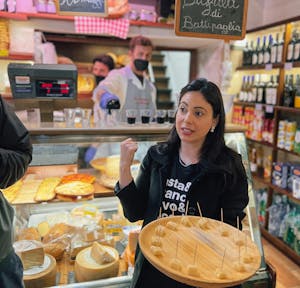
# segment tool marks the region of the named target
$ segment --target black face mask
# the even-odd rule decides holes
[[[97,86],[99,83],[100,82],[106,78],[103,76],[95,76],[96,84]]]
[[[139,59],[135,59],[134,62],[135,67],[137,71],[145,71],[148,67],[149,62],[147,60]]]

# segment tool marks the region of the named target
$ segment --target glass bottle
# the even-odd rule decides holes
[[[247,66],[248,64],[248,50],[249,52],[248,46],[248,42],[246,42],[246,44],[243,50],[243,66]]]
[[[270,62],[273,64],[277,62],[277,53],[278,47],[279,33],[276,34],[276,39],[273,39],[272,45],[271,48],[271,53]]]
[[[293,31],[292,36],[292,37],[289,42],[287,48],[287,53],[286,62],[293,62],[294,56],[294,49],[296,40],[295,36],[296,38],[296,31]]]
[[[258,64],[263,64],[264,62],[264,54],[266,47],[266,36],[263,36],[263,42],[262,46],[259,50],[258,55]]]
[[[298,73],[296,76],[295,86],[294,84],[295,91],[295,95],[294,106],[296,108],[300,108],[300,76]]]
[[[268,45],[265,47],[264,51],[263,62],[264,64],[268,64],[271,63],[271,49],[273,38],[272,40],[272,36],[270,33],[268,41]]]
[[[281,63],[283,60],[283,49],[284,43],[285,33],[283,33],[282,39],[278,42],[277,51],[276,63]]]
[[[257,65],[258,63],[258,53],[260,49],[260,39],[258,36],[257,41],[257,42],[255,50],[253,51],[252,58],[252,65]]]
[[[293,86],[293,74],[290,74],[287,78],[286,76],[286,81],[283,94],[283,106],[289,107],[293,107],[294,106],[295,90]]]
[[[300,59],[300,40],[299,33],[296,32],[295,35],[294,51],[293,57],[293,61],[299,61]]]

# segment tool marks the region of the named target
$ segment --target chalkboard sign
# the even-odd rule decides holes
[[[96,16],[102,17],[107,15],[107,0],[56,0],[57,13],[61,15],[87,16],[93,16],[98,17]]]
[[[182,36],[224,39],[228,39],[237,40],[245,38],[245,30],[248,4],[248,0],[220,0],[216,1],[206,0],[176,0],[175,35]]]

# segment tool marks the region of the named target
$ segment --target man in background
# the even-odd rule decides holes
[[[115,64],[113,58],[110,56],[106,54],[103,54],[98,56],[93,59],[93,63],[92,72],[95,77],[96,81],[96,85],[98,85],[101,81],[105,79],[109,72],[115,68]]]
[[[32,146],[30,142],[29,133],[15,114],[0,96],[0,189],[3,189],[13,184],[24,175],[27,168],[32,158]],[[0,190],[0,287],[6,288],[15,287],[24,287],[23,280],[23,266],[20,259],[15,253],[12,245],[13,243],[13,224],[14,212],[13,208],[8,202]]]
[[[156,102],[156,88],[147,77],[146,72],[148,68],[149,62],[151,60],[153,47],[151,40],[149,38],[142,36],[138,36],[131,39],[129,46],[129,52],[130,62],[123,68],[112,70],[103,81],[100,82],[93,92],[93,101],[95,102],[95,106],[99,107],[103,102],[103,97],[106,97],[119,100],[121,105],[120,110],[120,120],[124,123],[126,120],[126,109],[135,109],[139,110],[144,109],[151,109],[153,117],[156,109],[155,100]],[[100,108],[105,109],[102,104]]]

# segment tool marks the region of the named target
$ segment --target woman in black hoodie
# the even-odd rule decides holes
[[[181,90],[176,117],[176,122],[171,130],[167,142],[152,146],[148,151],[140,167],[139,175],[134,182],[130,170],[134,154],[138,147],[136,142],[131,139],[127,139],[121,143],[120,169],[120,178],[114,189],[122,204],[125,216],[131,221],[143,220],[143,226],[159,217],[160,211],[162,217],[173,215],[185,215],[186,211],[188,215],[200,215],[196,205],[199,203],[204,217],[221,220],[221,207],[223,211],[223,221],[236,227],[236,220],[240,220],[239,227],[242,228],[241,221],[245,216],[244,210],[248,203],[248,190],[247,177],[240,155],[225,145],[224,137],[225,125],[225,114],[221,92],[215,84],[205,79],[197,79],[188,84]],[[178,282],[164,275],[149,263],[137,247],[135,268],[131,287],[152,288],[186,288],[190,286]]]

